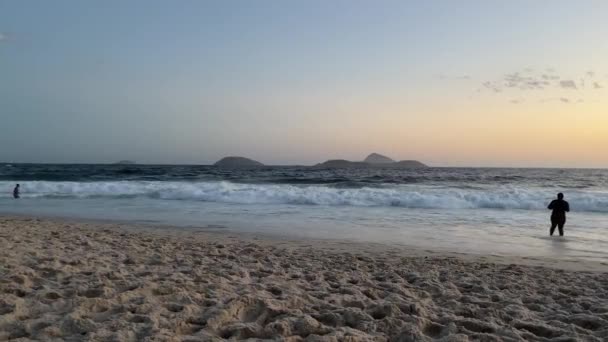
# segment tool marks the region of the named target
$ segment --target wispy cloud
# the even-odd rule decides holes
[[[608,74],[588,69],[577,74],[562,75],[554,68],[524,68],[517,71],[506,73],[494,80],[488,80],[481,82],[476,89],[476,93],[490,92],[499,95],[503,95],[507,103],[516,104],[538,100],[542,103],[549,102],[554,102],[566,104],[583,103],[584,99],[577,96],[583,96],[592,91],[599,92],[604,88],[602,78],[604,74],[608,80]],[[563,93],[564,97],[544,97],[542,96]],[[570,96],[575,96],[573,91],[576,91],[576,99]]]
[[[547,98],[539,100],[539,102],[543,103],[554,102],[559,102],[565,104],[573,103],[576,101],[570,99],[566,97],[560,97],[556,98]],[[579,100],[575,102],[582,102],[582,100],[580,98]]]
[[[540,99],[539,102],[542,103],[547,103],[554,102],[552,103],[558,102],[564,104],[569,104],[582,103],[585,101],[584,100],[580,98],[576,99],[572,99],[567,97],[560,97],[556,98],[548,98]]]
[[[572,80],[561,80],[559,83],[560,87],[568,89],[577,89],[577,87],[576,83]]]
[[[560,80],[560,76],[556,75],[554,69],[546,69],[545,72],[540,73],[536,72],[531,68],[525,68],[524,70],[505,74],[500,79],[491,81],[482,82],[482,87],[493,92],[501,92],[508,89],[531,90],[542,90],[553,85],[556,81]]]
[[[453,75],[439,74],[438,77],[439,79],[444,80],[469,80],[471,79],[470,75],[465,74],[459,75]]]
[[[0,42],[2,42],[8,40],[8,35],[6,33],[0,32]]]
[[[516,88],[524,90],[529,89],[542,89],[550,84],[548,80],[540,79],[534,76],[528,75],[523,75],[517,72],[514,73],[506,74],[503,79],[503,83],[505,87],[512,88]],[[530,69],[526,69],[526,72],[531,72]]]
[[[546,81],[552,81],[559,80],[560,78],[559,76],[545,73],[540,75],[540,78]]]
[[[490,90],[497,93],[502,91],[502,89],[500,85],[494,82],[488,82],[490,81],[482,83],[482,86],[486,89]]]

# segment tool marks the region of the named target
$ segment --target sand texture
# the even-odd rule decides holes
[[[248,338],[299,341],[602,341],[608,337],[608,273],[567,271],[553,268],[488,262],[443,256],[406,257],[393,250],[364,252],[353,246],[352,251],[276,242],[263,242],[227,234],[193,233],[172,234],[133,229],[116,224],[82,223],[54,220],[0,217],[0,340],[137,341],[198,341]]]

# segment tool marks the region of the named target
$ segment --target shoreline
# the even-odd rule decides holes
[[[343,340],[443,340],[447,341],[490,340],[544,340],[548,338],[568,338],[597,341],[608,334],[608,267],[600,263],[578,261],[574,263],[542,259],[471,255],[402,248],[371,243],[272,237],[260,234],[177,229],[142,224],[104,223],[94,221],[12,216],[0,216],[0,340],[20,337],[49,340],[138,340],[195,341],[249,338],[324,341]]]
[[[308,248],[321,249],[329,252],[336,251],[343,252],[375,254],[389,252],[394,256],[405,257],[457,258],[464,261],[493,263],[500,264],[513,264],[534,267],[545,267],[567,271],[608,272],[608,262],[565,257],[555,258],[548,256],[522,256],[498,254],[485,254],[481,252],[468,252],[456,251],[445,248],[437,248],[419,247],[400,243],[368,242],[357,240],[330,238],[316,238],[261,232],[246,232],[239,230],[234,230],[226,226],[217,226],[213,224],[196,226],[192,225],[177,226],[167,223],[161,223],[115,219],[101,219],[60,216],[11,213],[0,213],[0,219],[46,222],[57,224],[69,224],[73,226],[81,225],[91,229],[113,229],[121,232],[148,233],[164,236],[187,238],[189,236],[197,236],[197,238],[210,238],[216,241],[222,241],[234,239],[257,243],[266,246],[280,245],[293,248]]]

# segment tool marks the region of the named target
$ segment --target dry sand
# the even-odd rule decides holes
[[[361,244],[295,242],[199,232],[173,233],[167,230],[148,230],[109,224],[0,217],[0,340],[12,339],[118,341],[191,341],[252,338],[298,341],[345,340],[448,341],[602,341],[608,337],[608,276],[597,264],[594,272],[563,270],[560,264],[539,260],[550,267],[510,264],[513,259],[469,257],[430,254],[414,256],[395,249]]]

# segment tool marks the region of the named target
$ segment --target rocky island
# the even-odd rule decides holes
[[[230,156],[221,159],[214,164],[213,165],[217,167],[224,168],[250,168],[263,167],[264,164],[254,160],[248,158],[236,156]]]
[[[342,159],[336,159],[317,164],[313,167],[318,168],[367,168],[371,167],[394,168],[425,168],[429,166],[415,160],[403,160],[397,162],[390,158],[377,153],[372,153],[362,161],[350,161]]]
[[[389,164],[394,163],[396,162],[392,159],[383,155],[376,153],[371,153],[370,155],[365,158],[363,162],[365,163],[376,164]]]

